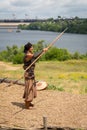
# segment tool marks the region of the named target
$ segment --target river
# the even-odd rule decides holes
[[[2,31],[0,28],[0,51],[3,50],[7,49],[6,48],[6,46],[18,45],[17,46],[19,47],[26,44],[28,42],[30,42],[34,44],[41,40],[42,40],[46,41],[43,43],[47,44],[51,43],[56,37],[56,36],[60,34],[61,33],[54,32],[42,31],[38,31],[24,30],[20,30],[22,31],[18,33],[18,32],[15,31],[17,30],[14,30],[11,32],[4,29]],[[79,34],[72,34],[64,33],[62,37],[56,42],[54,46],[55,46],[59,48],[64,48],[68,50],[69,52],[73,53],[77,51],[78,52],[82,54],[86,53],[87,51],[87,35]]]

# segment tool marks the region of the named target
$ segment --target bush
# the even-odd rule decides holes
[[[15,55],[12,62],[14,63],[12,64],[22,64],[23,62],[23,57],[24,57],[23,53],[17,53],[19,54]]]
[[[71,59],[71,54],[69,54],[69,52],[65,49],[59,49],[55,47],[52,47],[46,54],[45,56],[46,60],[56,60],[63,61]]]
[[[80,54],[77,52],[76,51],[73,55],[73,59],[80,59]]]
[[[78,59],[76,60],[81,59],[87,59],[87,53],[83,55],[79,54],[81,53],[75,52],[74,54],[70,54],[67,50],[68,49],[60,49],[56,47],[52,47],[42,56],[41,57],[39,60],[43,61],[48,60],[54,60],[63,61],[73,59]],[[23,63],[23,59],[24,55],[23,51],[24,47],[23,46],[19,48],[15,45],[14,45],[11,47],[7,46],[6,50],[5,50],[1,52],[0,53],[0,60],[2,61],[13,62],[15,64],[19,64]],[[44,49],[42,48],[47,47],[47,45],[43,45],[43,42],[45,41],[42,40],[40,41],[36,44],[34,44],[34,48],[35,52],[39,52],[37,51]]]

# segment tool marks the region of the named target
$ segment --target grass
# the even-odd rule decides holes
[[[86,94],[87,92],[87,60],[70,60],[68,61],[61,62],[57,61],[47,61],[37,62],[36,65],[35,72],[36,80],[42,80],[47,82],[48,84],[48,89],[51,89],[61,91],[73,93],[78,94]],[[7,63],[5,64],[9,66],[9,69],[5,68],[3,70],[3,65],[0,64],[0,77],[7,77],[13,79],[18,79],[23,76],[23,72],[24,73],[22,66],[24,65],[14,65]],[[18,68],[14,70],[15,69],[10,69],[10,67],[13,68],[11,67],[16,68],[14,67]]]

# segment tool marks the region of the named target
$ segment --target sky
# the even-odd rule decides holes
[[[60,16],[64,18],[72,18],[78,16],[76,17],[83,18],[87,18],[87,0],[0,0],[0,19],[26,19],[24,18],[32,19],[36,18],[38,19],[42,18],[40,19],[51,18],[58,18],[58,16]]]

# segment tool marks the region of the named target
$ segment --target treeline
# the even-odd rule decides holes
[[[76,52],[73,54],[69,53],[67,49],[60,49],[56,47],[52,47],[39,59],[42,61],[51,61],[49,60],[55,61],[53,60],[62,61],[74,59],[78,59],[76,60],[81,59],[87,59],[87,53],[85,54],[81,54],[77,52]],[[4,61],[11,62],[14,64],[19,64],[23,63],[23,59],[24,55],[23,50],[24,50],[23,46],[19,48],[15,45],[14,45],[11,47],[7,46],[6,49],[6,50],[0,52],[0,61]],[[33,45],[34,47],[34,52],[37,52],[41,50],[45,47],[48,46],[43,44],[44,41],[39,41],[38,43]]]
[[[18,29],[19,28],[25,30],[35,30],[48,31],[59,32],[63,31],[67,26],[68,28],[69,29],[65,32],[70,33],[74,33],[83,34],[87,34],[87,19],[83,19],[76,17],[72,19],[64,19],[60,17],[62,16],[58,17],[58,19],[56,19],[50,18],[44,21],[39,22],[39,21],[31,23],[28,25],[23,24],[25,25],[19,25]]]

